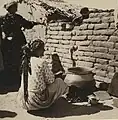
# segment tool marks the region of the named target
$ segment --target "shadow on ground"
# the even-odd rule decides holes
[[[53,118],[52,117],[58,118],[70,116],[74,116],[87,115],[94,114],[100,112],[102,110],[112,110],[113,108],[109,106],[105,106],[101,104],[100,104],[96,106],[79,105],[72,105],[72,104],[67,102],[64,98],[60,98],[58,101],[49,108],[44,110],[34,111],[28,111],[28,113],[36,116],[47,117]]]
[[[17,115],[15,112],[7,111],[1,111],[0,109],[0,118],[4,118],[8,117],[13,118]]]

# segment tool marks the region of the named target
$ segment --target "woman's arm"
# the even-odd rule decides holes
[[[20,22],[21,26],[25,28],[26,29],[31,29],[36,25],[40,25],[38,24],[43,25],[43,23],[31,21],[27,20],[21,16],[19,15],[18,15]]]

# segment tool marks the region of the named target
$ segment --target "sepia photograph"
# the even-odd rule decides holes
[[[4,119],[5,120],[118,120],[118,0],[0,0],[0,120]]]

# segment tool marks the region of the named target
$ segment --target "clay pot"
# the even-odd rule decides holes
[[[93,72],[85,68],[79,67],[73,67],[68,69],[68,73],[66,75],[65,80],[64,80],[67,85],[69,86],[73,85],[77,87],[81,87],[86,85],[89,84],[94,81],[94,77],[93,79],[94,74],[92,73]]]

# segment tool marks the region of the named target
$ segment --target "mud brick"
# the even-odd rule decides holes
[[[105,77],[106,75],[106,71],[100,70],[96,70],[95,72],[97,76],[100,76]]]
[[[93,30],[86,30],[84,31],[78,31],[77,30],[76,35],[92,35],[93,34]]]
[[[109,72],[113,72],[111,73],[115,72],[115,68],[110,66],[109,66],[107,70]]]
[[[62,39],[62,36],[59,36],[51,35],[50,38],[59,40]]]
[[[64,63],[68,63],[72,64],[72,60],[66,58],[62,58],[61,61]]]
[[[115,43],[115,48],[118,49],[118,43]]]
[[[62,27],[60,26],[56,26],[58,27],[50,27],[49,29],[52,31],[57,31],[62,30]]]
[[[85,40],[87,36],[74,36],[73,35],[72,40],[77,40],[75,41],[79,40],[77,41],[81,40]]]
[[[79,56],[83,56],[84,54],[84,52],[83,51],[79,51],[77,52]]]
[[[112,55],[104,53],[98,52],[94,52],[94,57],[99,58],[108,59],[112,59],[110,60],[114,59],[114,55]]]
[[[54,27],[54,26],[58,26],[58,22],[54,23],[49,23],[49,26]]]
[[[94,78],[96,80],[101,81],[106,83],[110,83],[111,81],[112,80],[106,77],[103,77],[95,75]]]
[[[78,46],[89,46],[91,42],[92,41],[77,41],[76,44]]]
[[[84,52],[84,55],[87,56],[93,57],[93,52]]]
[[[69,45],[61,45],[57,47],[59,47],[65,49],[70,49],[71,46]]]
[[[68,49],[66,49],[56,48],[56,52],[63,53],[61,54],[65,53],[68,54]]]
[[[106,23],[113,22],[114,22],[114,17],[113,16],[111,17],[104,17],[102,18],[102,22]]]
[[[65,40],[70,40],[71,38],[71,36],[63,36],[62,39]]]
[[[107,29],[105,30],[94,30],[93,33],[95,35],[112,35],[114,31],[113,29]]]
[[[112,42],[105,42],[97,41],[93,41],[93,45],[97,47],[101,47],[112,48],[114,47],[114,43]]]
[[[89,24],[88,27],[89,30],[93,30],[95,25],[96,24]]]
[[[111,79],[112,79],[115,73],[109,72],[107,75],[108,78]]]
[[[115,58],[116,61],[118,61],[118,55],[116,55]]]
[[[118,55],[118,50],[116,49],[109,49],[109,53],[111,54]]]
[[[111,36],[108,41],[111,42],[117,42],[118,40],[118,36]]]
[[[97,58],[96,61],[98,63],[106,65],[108,62],[108,60],[104,59]]]
[[[88,26],[88,24],[83,24],[79,26],[79,30],[86,30]]]
[[[56,44],[51,44],[51,48],[52,47],[58,48],[59,46],[59,44],[58,44],[54,43]]]
[[[95,28],[95,30],[102,29],[107,29],[109,25],[108,23],[102,23],[100,24],[95,24],[94,30]]]
[[[87,51],[94,52],[95,51],[94,47],[91,47],[79,46],[78,50],[83,51]]]
[[[90,13],[89,16],[89,18],[93,18],[98,17],[99,13]]]
[[[50,39],[48,39],[48,42],[51,43],[57,43],[58,45],[59,41],[58,40]]]
[[[82,61],[91,62],[95,62],[95,58],[91,57],[79,56],[78,55],[78,60]]]
[[[79,61],[77,61],[77,66],[89,67],[92,68],[93,67],[93,63],[91,62]]]
[[[99,14],[98,13],[98,17],[101,17],[99,18],[104,17],[109,17],[110,15],[110,13],[108,12],[103,12]]]
[[[49,39],[50,37],[51,36],[47,34],[46,37],[46,39]]]
[[[95,51],[97,52],[101,52],[106,53],[108,52],[108,48],[102,47],[95,47]]]
[[[115,67],[115,72],[118,72],[118,67]]]
[[[62,39],[61,44],[65,45],[69,45],[70,44],[69,40],[63,40]]]
[[[84,18],[83,23],[100,23],[102,21],[98,18],[90,18],[89,19],[85,19]]]
[[[88,36],[89,41],[90,40],[103,41],[104,41],[108,40],[108,36],[104,36],[100,35],[101,36]]]
[[[109,65],[113,66],[118,67],[118,61],[112,60],[110,60],[109,63]]]
[[[107,70],[108,66],[108,65],[101,64],[95,63],[94,66],[95,69],[106,70]]]
[[[72,63],[63,63],[63,65],[66,70],[71,67],[72,67]]]
[[[111,29],[115,29],[115,23],[111,23],[109,28]]]

